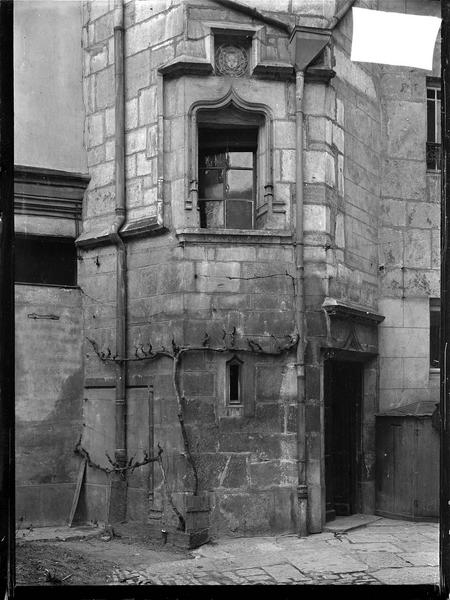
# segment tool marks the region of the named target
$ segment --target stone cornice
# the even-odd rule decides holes
[[[72,219],[77,220],[81,219],[82,205],[84,193],[89,182],[89,176],[83,174],[25,166],[16,166],[14,180],[14,209],[16,214],[20,214]]]
[[[180,55],[159,68],[159,72],[166,77],[178,77],[184,75],[206,76],[213,73],[213,67],[210,61],[206,59],[184,55]]]
[[[328,84],[333,77],[335,77],[336,73],[334,70],[325,66],[311,66],[306,69],[305,74],[305,82],[310,83],[321,83]]]
[[[156,216],[146,218],[128,222],[123,226],[119,233],[123,239],[143,237],[165,233],[168,230],[161,224]],[[110,237],[110,227],[106,227],[101,229],[97,229],[83,233],[77,238],[76,243],[78,247],[87,249],[114,243]]]
[[[254,66],[252,73],[253,76],[263,79],[268,79],[282,81],[294,79],[295,75],[293,65],[287,62],[273,61],[261,61]]]
[[[368,325],[375,326],[382,322],[385,318],[384,316],[358,307],[353,306],[331,298],[327,298],[322,305],[322,307],[330,317],[333,317],[344,320],[348,319]]]

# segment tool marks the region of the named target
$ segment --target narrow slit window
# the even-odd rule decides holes
[[[440,368],[440,299],[432,298],[430,301],[430,368]]]
[[[427,85],[427,136],[426,151],[427,171],[439,171],[441,168],[441,95],[440,80],[436,81],[429,79]]]
[[[228,362],[228,400],[229,404],[242,404],[241,391],[241,386],[242,364],[240,360],[235,358]]]

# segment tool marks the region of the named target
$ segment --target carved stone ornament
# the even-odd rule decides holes
[[[248,66],[248,59],[246,50],[242,47],[225,44],[222,44],[216,50],[216,73],[236,77],[240,77],[246,74]]]

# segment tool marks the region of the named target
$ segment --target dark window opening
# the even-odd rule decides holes
[[[430,368],[440,368],[440,299],[430,299]]]
[[[255,220],[256,159],[258,128],[218,128],[214,129],[205,127],[199,129],[199,190],[200,226],[204,228],[253,229]]]
[[[228,364],[228,400],[229,404],[242,404],[241,391],[241,369],[242,363],[237,358],[233,358]]]
[[[427,87],[427,135],[426,152],[427,170],[438,171],[441,169],[441,94],[440,83],[437,82],[429,83],[429,87]]]
[[[16,233],[15,242],[15,282],[18,283],[47,285],[76,286],[77,272],[77,259],[75,243],[73,239],[39,236],[22,236]]]

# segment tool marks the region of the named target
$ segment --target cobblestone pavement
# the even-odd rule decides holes
[[[437,584],[439,579],[438,568],[438,550],[439,526],[435,523],[415,523],[385,519],[380,519],[364,527],[343,531],[325,532],[302,538],[292,535],[271,537],[235,538],[220,539],[192,551],[192,558],[150,565],[142,564],[129,569],[115,570],[113,575],[114,583],[152,585],[252,585],[353,584]]]

